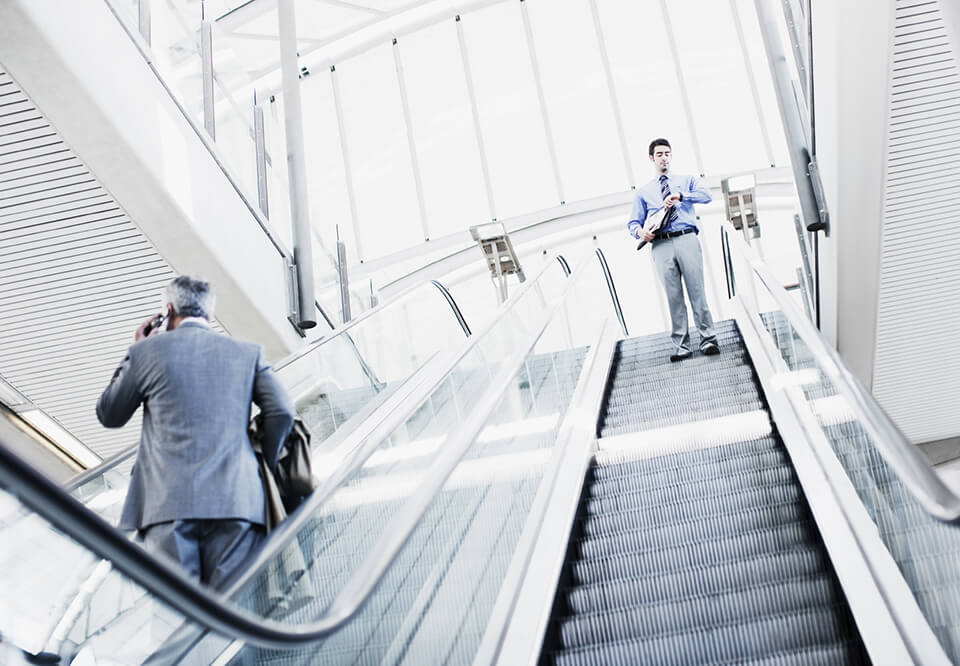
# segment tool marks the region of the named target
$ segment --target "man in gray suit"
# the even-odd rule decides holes
[[[215,297],[211,285],[199,278],[181,275],[166,287],[166,327],[148,319],[135,333],[136,340],[97,403],[97,416],[105,427],[122,427],[142,403],[143,421],[140,444],[120,522],[120,529],[138,530],[147,546],[165,552],[180,562],[190,574],[215,587],[230,577],[263,540],[264,496],[256,459],[247,432],[252,400],[264,415],[264,451],[268,464],[275,468],[278,453],[290,430],[295,413],[292,404],[271,368],[262,361],[260,347],[218,334],[208,327],[214,311]]]

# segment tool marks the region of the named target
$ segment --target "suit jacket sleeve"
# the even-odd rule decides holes
[[[264,456],[271,469],[275,470],[279,453],[291,429],[295,416],[295,412],[292,402],[271,367],[262,362],[262,351],[257,360],[257,367],[254,385],[253,399],[260,409],[262,416],[262,443]]]
[[[140,389],[133,366],[132,353],[129,351],[114,373],[110,382],[98,400],[96,411],[98,419],[103,426],[110,428],[118,428],[126,424],[143,401],[143,395]]]

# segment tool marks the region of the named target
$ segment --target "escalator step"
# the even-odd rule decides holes
[[[603,666],[637,664],[657,664],[661,666],[684,666],[691,664],[740,663],[769,659],[775,655],[789,655],[808,651],[815,647],[840,643],[852,636],[852,627],[844,605],[806,610],[788,615],[769,617],[742,623],[710,627],[702,630],[659,636],[646,640],[626,640],[560,652],[553,655],[553,663],[557,666]]]
[[[842,593],[828,575],[736,590],[721,595],[703,596],[572,617],[562,620],[560,624],[560,637],[565,650],[628,640],[648,640],[664,634],[685,633],[700,631],[719,626],[755,621],[761,617],[791,614],[837,604],[843,601]]]
[[[769,527],[788,522],[805,519],[810,515],[805,503],[793,501],[784,502],[757,507],[753,507],[719,516],[716,520],[703,520],[696,518],[671,524],[649,525],[642,530],[643,537],[664,544],[698,541],[713,535],[734,534],[738,532]],[[582,539],[590,539],[609,537],[618,538],[623,532],[640,532],[637,528],[615,516],[612,520],[605,517],[594,517],[579,524],[584,528]]]
[[[669,485],[646,485],[615,494],[605,492],[603,495],[586,498],[584,502],[587,514],[591,515],[611,512],[619,512],[679,503],[689,497],[694,496],[703,501],[713,498],[722,503],[728,497],[737,493],[745,493],[757,488],[789,484],[793,482],[795,478],[793,470],[785,464],[775,468],[747,471],[711,479],[707,482],[697,479]]]
[[[589,516],[580,519],[583,523],[585,533],[590,536],[595,534],[634,529],[638,530],[653,526],[690,520],[725,520],[727,515],[752,508],[789,502],[801,502],[803,497],[802,491],[793,483],[765,487],[753,488],[728,494],[720,500],[716,498],[695,498],[669,505],[647,507],[642,510],[632,510]]]
[[[727,465],[738,466],[740,458],[748,458],[752,456],[774,454],[784,461],[788,460],[782,446],[771,436],[755,439],[743,440],[716,447],[707,447],[695,450],[643,458],[636,458],[632,452],[599,452],[596,459],[597,463],[593,470],[594,478],[601,481],[611,477],[659,472],[664,470],[681,474],[689,468],[694,475],[698,467],[705,466],[723,468]]]
[[[830,566],[827,557],[820,551],[803,550],[795,552],[767,553],[743,559],[736,568],[722,564],[665,572],[645,572],[641,578],[600,581],[596,583],[579,585],[565,591],[567,608],[573,613],[587,613],[659,602],[671,599],[718,594],[750,585],[759,585],[791,579],[786,570],[795,578],[805,578],[824,571]]]
[[[708,549],[712,557],[715,552],[723,561],[730,552],[739,553],[744,557],[759,553],[785,550],[789,547],[809,544],[811,540],[815,543],[817,536],[816,529],[807,521],[781,524],[763,529],[717,536],[712,533],[702,540],[675,545],[665,545],[641,532],[632,531],[597,539],[587,539],[576,543],[581,563],[594,560],[625,556],[638,559],[649,556],[659,560],[672,561],[690,560],[698,552]],[[702,558],[699,563],[707,563]]]
[[[739,567],[741,559],[774,553],[784,554],[788,547],[795,551],[789,554],[796,556],[783,559],[782,573],[786,577],[793,577],[796,573],[788,567],[806,568],[810,563],[804,559],[816,557],[817,544],[807,537],[805,530],[793,543],[784,538],[780,543],[773,541],[766,542],[760,537],[747,538],[732,542],[708,542],[690,545],[680,548],[641,552],[577,561],[571,567],[572,580],[578,584],[591,584],[622,579],[634,579],[642,576],[687,570],[701,567],[726,565],[734,569]],[[717,572],[724,575],[728,572]]]
[[[622,492],[630,492],[640,488],[649,488],[664,485],[678,485],[684,483],[701,483],[708,484],[731,475],[752,473],[781,468],[788,464],[786,454],[775,450],[729,458],[725,460],[692,464],[686,468],[675,467],[655,468],[651,466],[631,465],[618,465],[622,474],[616,475],[611,474],[596,478],[589,488],[588,496],[598,498]]]

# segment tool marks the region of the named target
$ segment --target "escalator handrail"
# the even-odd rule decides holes
[[[462,329],[467,337],[471,337],[471,330],[466,321],[459,307],[448,288],[443,284],[437,280],[431,280],[431,282],[441,293],[447,301],[453,311],[456,318]]]
[[[728,222],[722,222],[726,237],[727,247],[741,256],[765,287],[794,330],[807,346],[821,370],[846,398],[875,446],[903,484],[930,515],[943,522],[954,523],[960,522],[960,499],[943,481],[913,444],[906,437],[885,411],[848,368],[838,352],[826,340],[821,333],[793,302],[774,274],[756,253],[736,232]]]
[[[320,617],[312,623],[292,626],[261,617],[237,607],[226,597],[203,587],[186,576],[174,565],[152,555],[71,496],[0,443],[0,485],[59,530],[100,557],[109,560],[115,568],[192,621],[223,635],[268,648],[291,648],[322,638],[346,623],[362,607],[404,546],[426,511],[485,424],[489,415],[566,298],[579,276],[575,274],[541,317],[523,345],[504,362],[494,381],[467,418],[445,441],[440,457],[423,483],[406,502],[378,542]],[[12,431],[12,425],[0,422],[0,427]],[[483,336],[473,336],[470,347]],[[499,320],[498,316],[488,325],[493,328]],[[13,436],[27,436],[18,431]],[[435,385],[445,380],[447,373]]]
[[[601,248],[595,248],[596,255],[599,260],[608,288],[618,321],[624,336],[629,336],[628,330],[626,325],[617,291],[607,262],[604,254]]]

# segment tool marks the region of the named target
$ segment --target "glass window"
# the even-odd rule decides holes
[[[470,101],[460,55],[455,23],[451,20],[400,38],[398,45],[406,83],[411,118],[423,187],[429,235],[435,237],[465,230],[472,225],[488,222],[491,218],[482,172]]]
[[[744,71],[743,58],[729,4],[712,0],[700,0],[696,2],[668,3],[668,9],[678,47],[679,55],[706,173],[717,174],[725,172],[747,170],[768,166],[761,133],[758,128],[756,110],[748,79]]]
[[[629,189],[630,184],[626,175],[605,75],[591,12],[587,0],[569,0],[559,5],[549,0],[529,0],[525,3],[528,9],[547,107],[561,173],[565,200],[572,201]]]
[[[314,249],[316,267],[329,267],[331,274],[335,265],[337,230],[338,225],[340,238],[346,243],[350,262],[356,260],[357,245],[352,221],[344,166],[330,75],[329,70],[325,72],[315,72],[304,80],[301,88],[308,196],[311,225],[323,246]],[[275,165],[285,170],[285,162]],[[318,256],[321,252],[327,257],[323,258]]]
[[[755,6],[753,0],[736,0],[739,16],[743,27],[748,55],[752,65],[762,112],[771,141],[776,166],[790,166],[789,154],[780,117],[771,75],[761,35]],[[790,43],[784,39],[785,46]]]
[[[363,260],[380,257],[421,242],[423,235],[391,43],[387,42],[336,66],[350,167],[356,196],[358,248],[353,256]]]
[[[637,185],[647,182],[653,176],[648,154],[648,142],[657,137],[668,138],[675,149],[673,168],[679,173],[700,173],[695,158],[690,128],[684,113],[676,72],[659,3],[651,2],[620,2],[616,0],[597,0],[598,10],[612,69]]]
[[[480,120],[493,188],[497,217],[501,219],[557,205],[559,201],[549,157],[530,60],[521,19],[519,3],[504,3],[463,15],[462,22],[478,103]]]

